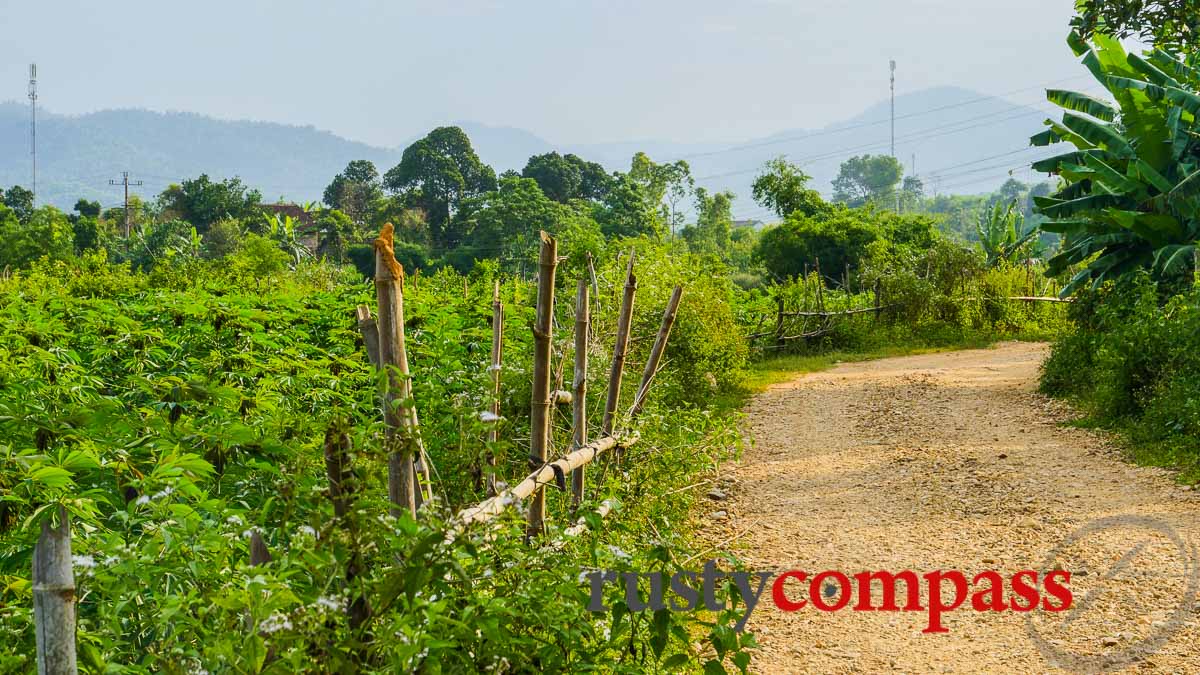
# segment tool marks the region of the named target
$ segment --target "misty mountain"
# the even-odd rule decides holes
[[[349,140],[315,128],[263,122],[221,120],[192,113],[110,110],[75,116],[58,115],[39,110],[38,136],[39,200],[68,209],[79,196],[97,200],[107,206],[120,203],[121,190],[108,184],[125,170],[145,184],[133,192],[153,197],[172,182],[206,173],[217,179],[235,175],[262,191],[265,199],[317,200],[332,177],[352,159],[371,159],[382,173],[399,161],[403,148],[383,148]],[[814,186],[827,194],[840,163],[852,155],[889,153],[889,104],[885,101],[837,124],[817,129],[792,129],[730,145],[670,142],[652,139],[600,144],[556,145],[526,130],[469,122],[446,122],[463,127],[483,160],[499,171],[521,168],[529,156],[554,150],[573,152],[613,170],[628,170],[630,157],[640,149],[657,161],[688,160],[699,183],[711,190],[732,189],[738,196],[733,209],[737,218],[762,218],[767,214],[750,199],[750,185],[758,169],[768,159],[784,154],[814,177]],[[928,191],[969,193],[994,190],[1007,176],[1006,171],[1049,153],[1044,149],[1028,149],[1028,137],[1041,129],[1042,110],[959,88],[935,88],[896,98],[896,155],[908,166],[914,160]],[[0,185],[29,184],[29,108],[18,103],[0,103]],[[1039,178],[1020,168],[1012,175],[1023,180]]]

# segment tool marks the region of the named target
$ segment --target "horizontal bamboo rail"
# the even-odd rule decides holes
[[[465,509],[458,514],[457,521],[461,527],[472,523],[489,521],[509,507],[530,496],[539,489],[548,485],[556,484],[565,489],[566,477],[573,471],[590,463],[598,456],[615,448],[632,446],[639,438],[638,434],[634,433],[627,437],[606,436],[589,443],[553,462],[548,463],[535,470],[519,484],[505,490],[473,507]]]

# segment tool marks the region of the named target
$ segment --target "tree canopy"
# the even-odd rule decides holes
[[[256,217],[262,201],[262,194],[256,189],[248,189],[237,176],[217,182],[212,180],[206,173],[197,178],[183,181],[179,185],[172,184],[159,195],[159,203],[166,219],[174,218],[185,221],[196,227],[198,232],[202,234],[215,222],[226,218],[245,219]]]
[[[852,157],[841,164],[838,175],[833,181],[833,200],[854,207],[870,204],[886,205],[895,200],[895,192],[903,176],[903,166],[896,158],[886,155],[864,155]]]
[[[384,175],[383,188],[406,197],[410,204],[425,210],[433,244],[448,249],[461,242],[463,234],[452,227],[451,217],[463,200],[479,196],[496,189],[497,181],[494,170],[482,162],[474,150],[468,137],[459,127],[438,127],[406,148],[399,163]]]
[[[521,173],[522,177],[535,180],[545,196],[559,203],[566,203],[573,199],[601,200],[607,193],[611,179],[602,166],[596,163],[586,161],[573,154],[560,155],[556,150],[548,153],[531,156]]]
[[[799,166],[788,162],[785,158],[779,157],[767,162],[762,173],[757,176],[752,185],[752,194],[756,203],[772,210],[781,218],[785,218],[797,211],[809,216],[816,215],[829,208],[817,191],[807,187],[811,177],[802,171]]]
[[[367,160],[353,160],[347,164],[345,170],[335,176],[329,185],[325,188],[322,201],[331,208],[341,211],[353,221],[360,224],[364,223],[376,204],[382,196],[382,190],[379,174],[374,164]]]

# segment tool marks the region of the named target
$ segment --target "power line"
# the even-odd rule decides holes
[[[716,155],[819,137],[845,132],[888,123],[889,119],[881,119],[799,135],[772,139],[754,143],[738,145],[716,150],[691,153],[676,156],[675,159],[688,159]],[[999,98],[1029,91],[1046,88],[1065,82],[1090,78],[1090,75],[1081,75],[992,95],[986,95],[965,101],[939,106],[916,112],[896,116],[895,119],[902,120],[989,101]]]

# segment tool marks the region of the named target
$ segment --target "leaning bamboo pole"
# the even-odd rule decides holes
[[[500,411],[501,378],[503,341],[503,304],[500,297],[500,281],[495,279],[493,291],[492,308],[493,315],[492,328],[491,364],[489,368],[492,382],[492,400],[490,410],[495,419],[491,421],[491,427],[488,433],[489,446],[494,446],[499,440],[498,420]],[[497,461],[493,449],[489,448],[486,460],[488,466],[485,484],[489,496],[496,495],[496,473]]]
[[[374,243],[376,258],[376,270],[375,281],[377,298],[379,342],[379,362],[386,371],[386,383],[383,406],[389,452],[388,481],[389,499],[392,504],[391,513],[396,517],[405,512],[414,516],[417,508],[417,479],[414,467],[414,458],[417,448],[418,425],[415,408],[411,400],[412,394],[404,331],[403,296],[404,271],[393,255],[393,225],[386,223]]]
[[[611,435],[614,427],[616,410],[619,403],[620,391],[625,360],[627,355],[630,329],[637,284],[634,268],[635,253],[631,251],[627,266],[622,302],[618,319],[617,331],[609,379],[606,403],[602,420],[602,434]]]
[[[588,337],[590,321],[589,292],[590,288],[587,279],[580,279],[577,286],[574,349],[574,369],[572,410],[573,430],[573,449],[577,450],[586,444],[587,434],[586,392],[588,361]],[[572,509],[577,508],[583,499],[585,487],[585,467],[581,466],[572,473]]]
[[[540,232],[541,241],[535,325],[533,330],[534,338],[533,378],[531,401],[531,431],[530,466],[535,467],[544,465],[549,457],[551,398],[550,384],[551,380],[552,333],[554,305],[555,275],[557,264],[557,241],[544,232]],[[545,516],[545,493],[539,489],[534,493],[528,514],[528,536],[535,536],[543,532]]]
[[[630,411],[631,419],[639,414],[647,396],[651,382],[656,373],[676,318],[682,292],[682,286],[675,286],[664,313],[661,324],[649,357],[645,365],[634,403]]]
[[[565,476],[575,470],[593,461],[596,457],[617,447],[630,447],[638,441],[638,435],[634,433],[626,437],[607,436],[593,441],[553,462],[547,463],[536,469],[520,483],[474,506],[460,511],[456,521],[459,527],[491,520],[509,507],[532,495],[546,486],[554,484],[565,483]]]
[[[57,525],[52,525],[49,519],[42,522],[40,535],[34,549],[32,565],[32,582],[37,665],[38,675],[73,675],[77,674],[76,651],[76,632],[75,585],[72,566],[70,525],[65,507],[59,506],[57,510]]]

